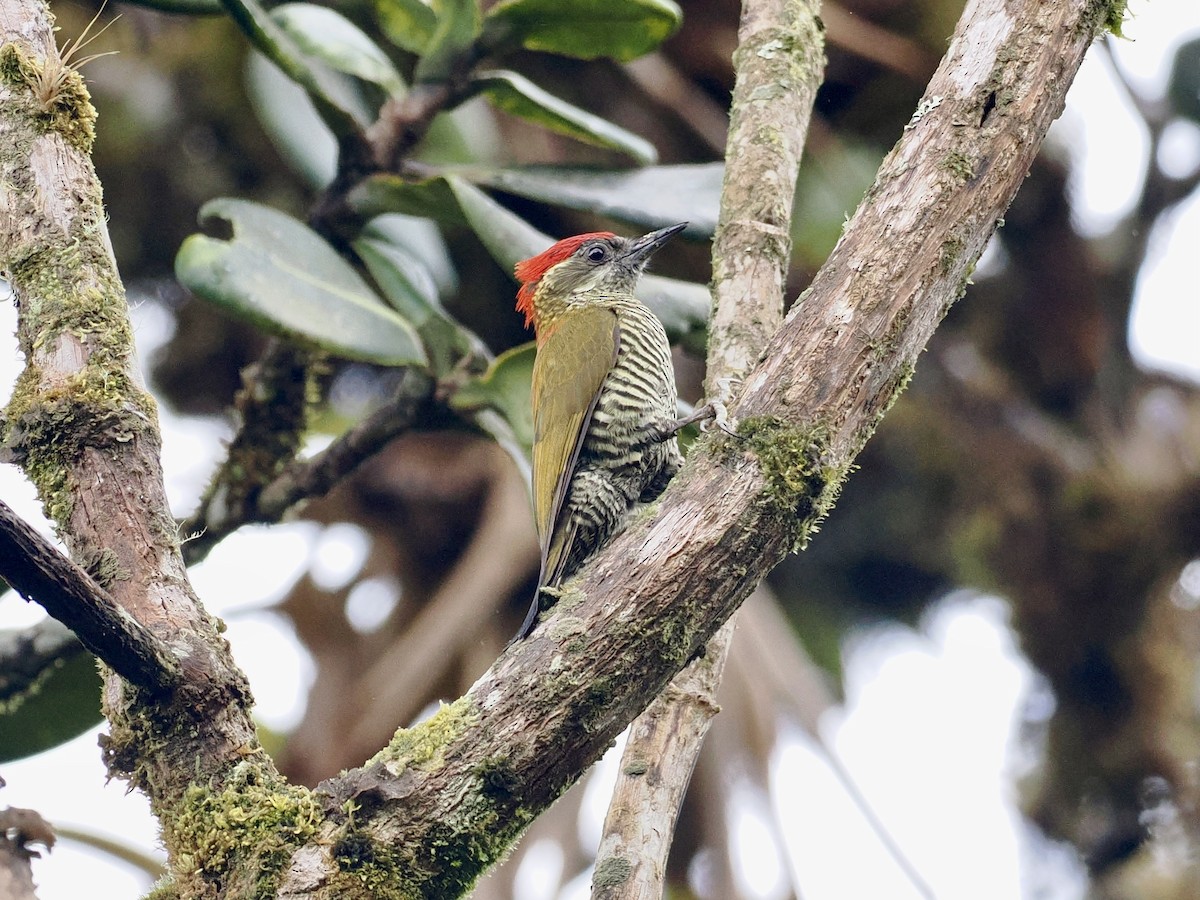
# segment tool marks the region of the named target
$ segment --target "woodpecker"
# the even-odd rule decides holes
[[[532,379],[534,430],[532,479],[534,512],[541,551],[541,568],[534,598],[516,639],[526,638],[537,622],[543,593],[552,597],[557,586],[610,539],[634,504],[654,500],[683,463],[675,433],[684,425],[710,414],[704,411],[677,422],[677,396],[669,343],[660,321],[634,295],[635,286],[652,254],[688,223],[680,223],[630,240],[605,231],[563,238],[541,254],[516,264],[515,275],[521,283],[516,306],[535,331],[537,348]]]

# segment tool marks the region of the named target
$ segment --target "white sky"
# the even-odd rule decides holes
[[[1008,900],[1032,896],[1083,897],[1078,875],[1068,854],[1045,853],[1014,811],[1012,774],[1019,766],[1013,728],[1031,702],[1034,679],[1008,633],[1002,602],[976,597],[945,602],[931,612],[921,634],[897,627],[872,632],[852,642],[846,653],[846,707],[826,723],[826,735],[877,814],[941,899]],[[777,752],[773,811],[759,797],[741,796],[734,814],[743,847],[770,847],[769,818],[782,827],[789,859],[762,851],[742,868],[742,878],[767,900],[779,897],[783,864],[796,872],[805,900],[858,900],[865,897],[909,898],[917,896],[833,777],[825,761],[800,737]],[[251,529],[224,542],[194,574],[199,593],[230,623],[229,639],[254,688],[262,721],[278,729],[296,723],[311,674],[309,662],[276,616],[257,611],[286,589],[318,542],[327,578],[349,577],[358,548],[353,534],[320,535],[314,526]],[[1100,234],[1132,204],[1146,152],[1146,139],[1095,50],[1084,64],[1054,135],[1082,160],[1075,184],[1083,229]],[[155,827],[143,798],[105,780],[93,732],[50,752],[0,768],[9,785],[0,794],[0,805],[35,807],[53,822],[74,825],[148,849],[154,847]],[[1200,204],[1193,199],[1153,236],[1151,259],[1141,277],[1132,326],[1133,350],[1144,363],[1200,376],[1200,289],[1193,269],[1200,240]],[[1193,0],[1136,0],[1119,57],[1136,82],[1150,92],[1162,90],[1173,45],[1200,29],[1200,5]],[[140,894],[148,885],[126,867],[65,841],[34,868],[43,900],[120,900]],[[164,435],[169,494],[178,512],[192,505],[224,434],[214,424],[166,417]],[[18,369],[12,304],[0,302],[0,402],[5,402]],[[32,489],[12,466],[0,466],[0,497],[31,521],[42,522]],[[22,627],[40,618],[38,610],[12,596],[0,602],[0,628]],[[144,347],[160,343],[168,320],[149,305],[138,310],[135,319]],[[1180,167],[1200,155],[1200,135],[1185,128],[1172,138],[1169,163]],[[554,891],[535,869],[522,874],[530,900],[551,900]],[[563,900],[587,896],[583,880],[561,893]]]

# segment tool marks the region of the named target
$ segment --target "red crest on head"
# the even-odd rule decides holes
[[[596,232],[577,235],[562,239],[540,254],[517,263],[514,269],[515,276],[522,284],[517,295],[516,310],[525,314],[527,328],[534,322],[534,307],[533,303],[537,285],[546,272],[575,253],[584,242],[594,239],[605,239],[615,237],[612,232]]]

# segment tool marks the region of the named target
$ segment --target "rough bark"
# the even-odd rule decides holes
[[[0,575],[28,600],[37,602],[60,621],[69,626],[89,650],[104,657],[116,673],[156,693],[169,691],[178,684],[180,668],[169,649],[135,620],[85,572],[65,558],[47,541],[17,517],[7,505],[0,501]]]
[[[400,731],[365,767],[331,780],[315,794],[284,784],[255,741],[247,690],[215,626],[189,588],[162,488],[154,407],[137,380],[123,294],[108,247],[98,186],[87,158],[91,113],[81,81],[68,71],[61,105],[36,97],[38,77],[55,57],[45,5],[0,0],[0,183],[10,186],[0,212],[0,258],[21,302],[19,336],[29,364],[7,413],[3,441],[30,473],[77,562],[107,561],[118,576],[105,586],[133,617],[173,648],[188,681],[167,703],[155,704],[112,675],[106,685],[110,766],[146,792],[162,822],[177,893],[185,896],[459,897],[687,663],[776,561],[803,543],[829,507],[855,456],[912,371],[916,357],[962,286],[1028,167],[1094,34],[1114,10],[1096,3],[982,0],[970,5],[920,109],[814,284],[771,340],[732,412],[741,423],[741,440],[718,435],[700,443],[660,503],[586,567],[533,638],[512,648],[459,700],[416,729]]]
[[[1031,0],[1022,4],[976,3],[969,6],[924,101],[832,255],[746,380],[747,390],[732,412],[742,423],[743,440],[715,436],[700,444],[656,508],[603,551],[567,591],[542,630],[507,653],[462,698],[422,728],[402,735],[365,770],[324,784],[327,810],[357,806],[354,831],[378,834],[418,852],[404,857],[410,874],[447,897],[462,889],[472,866],[485,864],[607,747],[622,727],[705,642],[776,560],[803,543],[826,510],[859,449],[911,373],[917,355],[961,290],[1062,104],[1071,79],[1109,8],[1080,3],[1047,5]],[[284,884],[292,893],[324,897],[324,881],[336,868],[337,813],[321,830],[326,848],[309,848],[294,860]]]
[[[785,284],[791,253],[792,202],[809,120],[825,64],[818,4],[786,0],[747,0],[743,6],[734,64],[737,75],[732,100],[720,211],[713,247],[713,311],[710,322],[706,382],[710,398],[723,398],[733,380],[743,376],[767,339],[783,322]],[[623,754],[595,865],[592,890],[593,898],[655,900],[663,896],[668,857],[680,805],[710,722],[719,709],[716,698],[736,622],[731,618],[707,643],[704,654],[687,666],[633,723]]]
[[[713,304],[705,390],[710,398],[720,396],[722,380],[744,376],[782,322],[784,285],[791,255],[791,213],[800,159],[816,92],[824,66],[823,37],[815,3],[792,0],[762,0],[744,3],[734,64],[737,73],[731,109],[721,213],[713,243]]]
[[[164,823],[167,846],[173,845],[174,811],[191,785],[223,784],[233,766],[257,749],[245,678],[233,664],[216,621],[201,608],[188,582],[162,481],[155,404],[142,385],[136,365],[125,297],[109,244],[100,188],[89,158],[95,114],[81,76],[60,57],[53,40],[51,15],[44,3],[0,0],[0,182],[5,188],[0,206],[0,270],[12,287],[19,307],[18,341],[27,362],[4,416],[2,442],[8,458],[22,464],[76,563],[102,575],[101,584],[130,616],[168,647],[184,677],[180,688],[159,702],[112,674],[106,680],[103,704],[112,729],[105,745],[110,769],[146,791]]]

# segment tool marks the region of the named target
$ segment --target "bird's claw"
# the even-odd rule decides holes
[[[739,438],[735,423],[731,422],[726,405],[721,400],[710,402],[707,406],[711,408],[711,415],[703,421],[700,426],[700,431],[706,433],[715,427],[729,436]]]
[[[730,419],[726,402],[730,399],[736,382],[740,382],[739,378],[732,377],[717,378],[718,398],[714,400],[709,401],[706,408],[711,409],[711,413],[700,427],[702,432],[707,432],[714,426],[731,437],[740,438],[737,429],[737,423]]]

